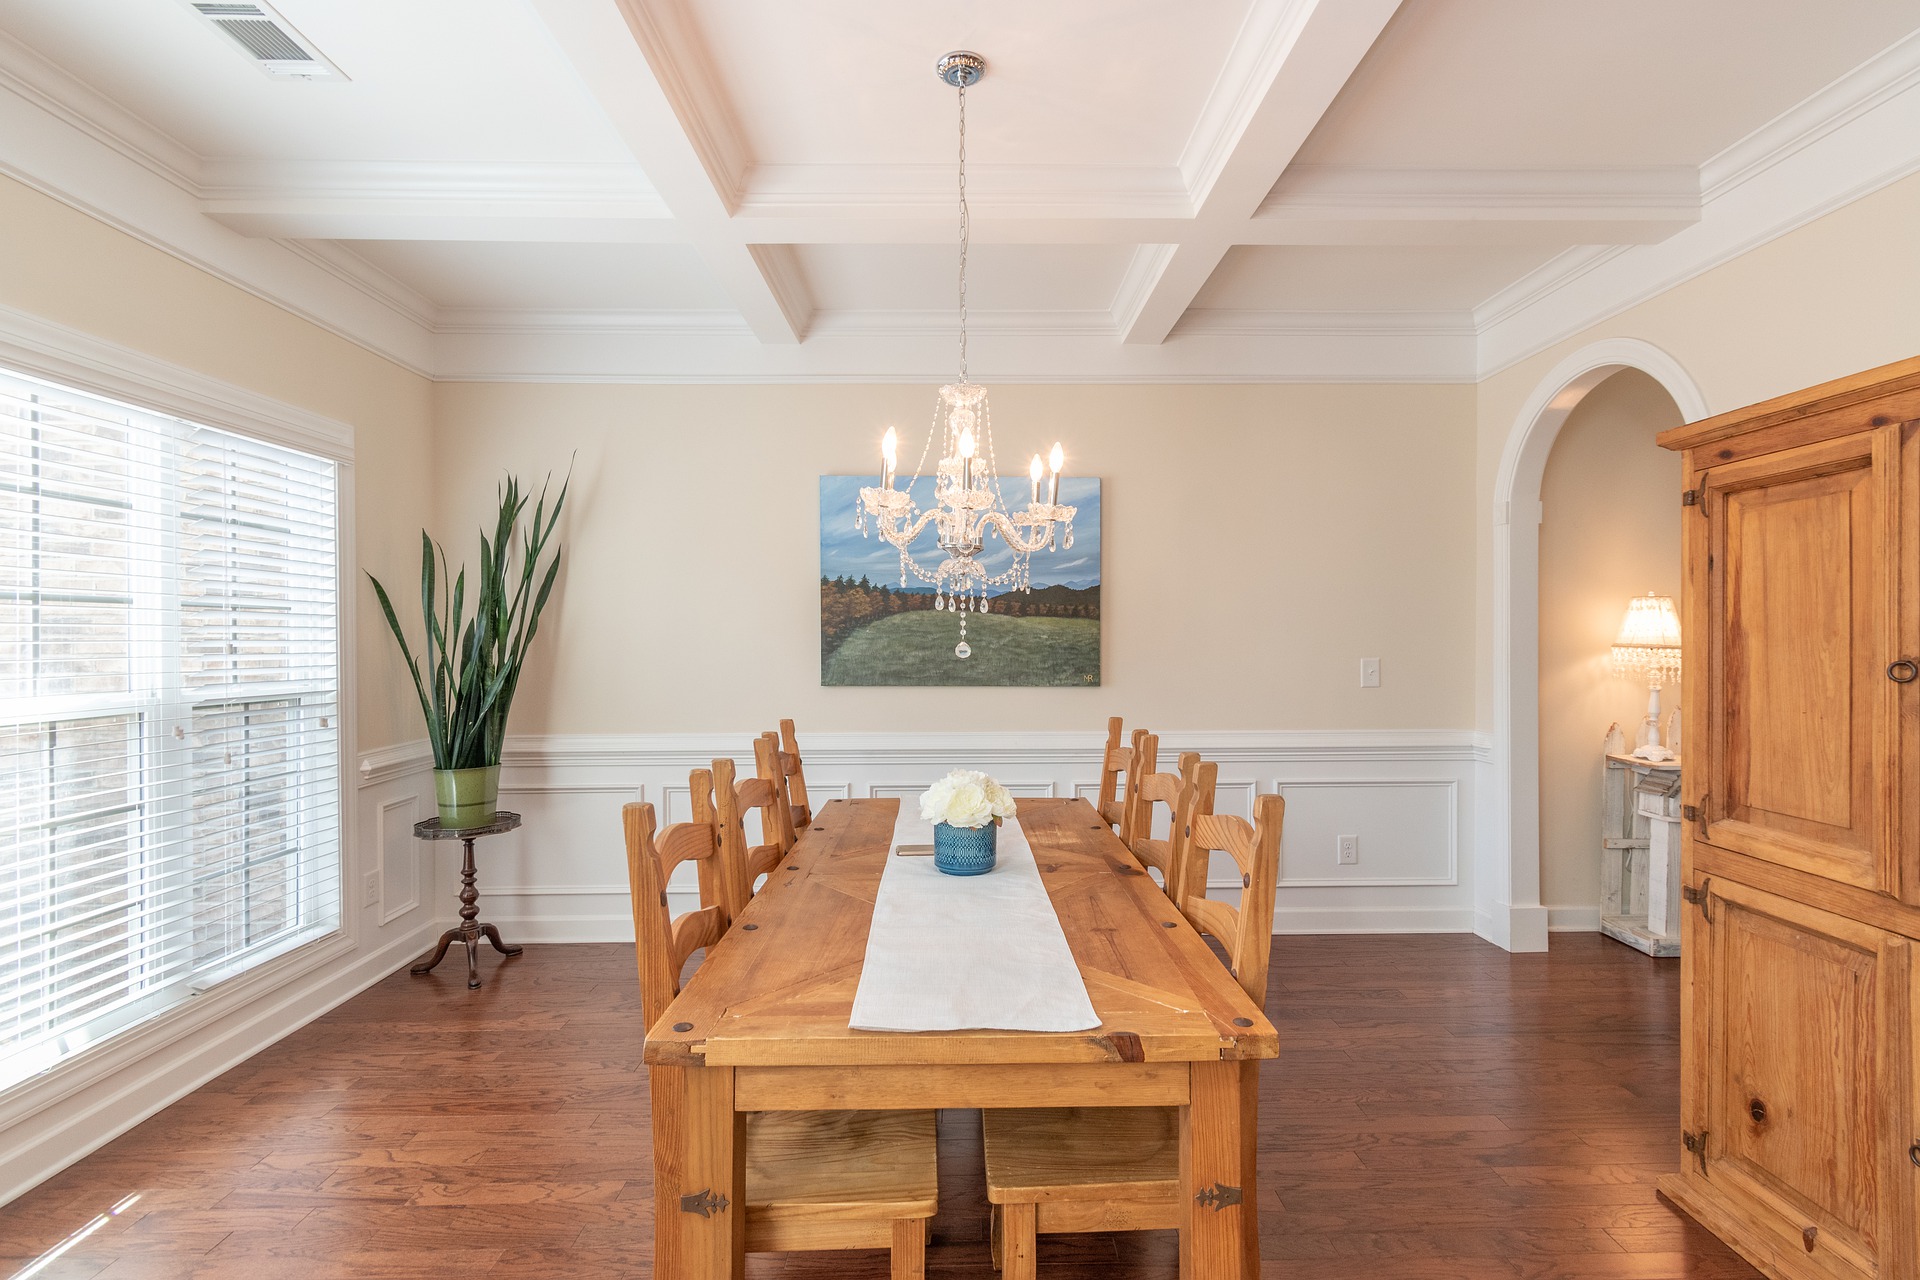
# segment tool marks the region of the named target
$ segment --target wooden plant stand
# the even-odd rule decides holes
[[[417,838],[429,840],[460,839],[464,845],[460,915],[461,923],[443,934],[431,958],[411,966],[410,973],[417,977],[430,973],[441,961],[455,941],[465,944],[468,969],[468,988],[477,990],[481,985],[477,965],[478,947],[482,937],[505,957],[522,955],[523,947],[505,945],[496,926],[478,921],[476,874],[473,846],[479,837],[512,831],[521,825],[520,814],[499,810],[487,824],[465,827],[443,827],[438,817],[415,823],[414,833]]]

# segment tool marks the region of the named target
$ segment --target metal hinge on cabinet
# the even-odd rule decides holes
[[[1708,1134],[1705,1130],[1698,1133],[1683,1130],[1683,1147],[1697,1158],[1702,1177],[1707,1175],[1707,1144]]]
[[[1682,890],[1683,900],[1700,908],[1703,919],[1708,925],[1712,924],[1709,901],[1711,880],[1709,876],[1698,886],[1684,886]]]
[[[727,1209],[730,1202],[726,1196],[717,1194],[709,1188],[695,1193],[684,1195],[680,1198],[680,1208],[683,1213],[690,1213],[707,1218]]]
[[[1700,505],[1700,491],[1695,489],[1684,490],[1682,496],[1682,506],[1696,506]]]

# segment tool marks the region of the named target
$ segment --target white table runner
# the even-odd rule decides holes
[[[919,818],[916,799],[904,800],[878,890],[862,973],[849,1020],[852,1029],[901,1032],[989,1029],[1061,1032],[1092,1029],[1100,1025],[1018,819],[1006,821],[997,835],[997,865],[990,873],[972,877],[951,877],[936,870],[931,855],[901,857],[892,851],[903,843],[932,843],[932,826]]]

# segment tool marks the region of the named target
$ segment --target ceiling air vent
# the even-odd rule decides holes
[[[262,3],[220,3],[189,0],[190,7],[234,42],[267,75],[276,79],[345,80],[344,74],[274,10]]]

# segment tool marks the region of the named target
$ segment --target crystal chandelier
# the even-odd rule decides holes
[[[1063,548],[1072,548],[1074,507],[1058,504],[1063,452],[1056,442],[1046,469],[1037,453],[1030,464],[1030,498],[1025,510],[1014,512],[1004,499],[996,463],[986,389],[967,380],[967,258],[970,232],[965,169],[965,111],[967,87],[981,79],[986,63],[978,54],[963,51],[948,54],[935,65],[941,79],[959,91],[959,380],[940,388],[925,447],[906,490],[895,488],[898,441],[891,427],[883,438],[881,486],[861,489],[855,523],[864,535],[871,515],[882,538],[900,550],[901,585],[911,577],[936,588],[935,609],[952,611],[959,617],[960,635],[954,654],[963,660],[972,653],[966,637],[968,615],[991,612],[990,588],[1031,592],[1030,559],[1034,552],[1055,547],[1057,532]],[[933,506],[921,511],[911,492],[938,437],[939,447]],[[991,573],[980,558],[990,530],[1013,552],[1010,567]],[[935,527],[941,562],[929,569],[914,557],[911,546],[930,523]]]

